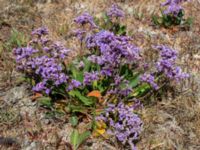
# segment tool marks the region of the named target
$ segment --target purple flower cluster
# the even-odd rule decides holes
[[[118,18],[123,18],[125,15],[124,11],[116,4],[113,4],[109,10],[107,11],[107,15],[111,18],[115,17]]]
[[[153,75],[151,74],[149,74],[145,73],[145,74],[141,76],[141,81],[146,82],[152,86],[155,90],[158,90],[159,87],[158,86],[155,82],[155,79]]]
[[[142,130],[142,127],[143,123],[138,115],[133,112],[135,109],[135,105],[130,106],[123,104],[125,103],[120,102],[116,107],[114,104],[109,104],[105,111],[105,114],[98,117],[97,120],[103,120],[105,123],[106,121],[111,129],[111,130],[108,131],[109,134],[114,135],[115,135],[118,140],[124,144],[124,145],[128,143],[130,146],[132,150],[135,150],[136,148],[134,144],[132,143],[136,140],[137,140]]]
[[[82,26],[86,24],[89,24],[91,28],[96,28],[97,27],[95,23],[94,24],[94,19],[93,18],[90,14],[85,12],[86,13],[84,13],[76,18],[74,19],[75,23],[82,25]]]
[[[114,78],[114,83],[111,83],[110,86],[113,87],[112,89],[108,91],[108,94],[117,95],[124,97],[127,97],[132,91],[132,90],[129,86],[129,81],[125,79],[124,78],[124,77],[117,75],[115,75]],[[120,85],[123,85],[123,87],[122,89]]]
[[[42,80],[33,87],[33,90],[38,92],[43,91],[45,91],[47,95],[48,94],[50,93],[51,89],[53,86],[57,86],[61,84],[66,83],[68,78],[63,72],[62,74],[62,69],[61,65],[56,62],[54,58],[50,58],[47,56],[40,56],[42,57],[27,58],[27,60],[21,62],[18,62],[18,70],[19,69],[22,71],[29,71],[30,69],[30,72],[34,77],[38,77],[42,79]],[[54,82],[52,83],[51,84],[52,87],[51,87],[47,84],[50,82]],[[21,64],[20,66],[19,63]]]
[[[41,27],[37,29],[32,32],[32,35],[36,35],[40,36],[44,35],[48,35],[49,32],[47,28],[45,27]]]
[[[88,60],[95,64],[97,64],[102,67],[101,68],[100,75],[102,75],[106,77],[113,77],[111,78],[115,80],[110,84],[113,88],[107,93],[112,94],[119,95],[123,97],[128,95],[132,90],[133,89],[130,89],[128,84],[129,82],[123,79],[119,80],[121,77],[118,76],[120,66],[137,64],[140,60],[140,53],[139,48],[130,42],[132,38],[125,36],[118,36],[113,33],[108,31],[103,30],[95,34],[94,32],[94,34],[87,37],[86,42],[86,46],[92,51],[90,52],[98,53],[98,55],[94,54],[90,55],[88,58]],[[119,86],[123,84],[123,89]],[[120,83],[116,85],[116,82]]]
[[[52,57],[59,59],[65,59],[68,55],[70,51],[70,49],[65,48],[63,44],[62,46],[62,43],[58,42],[56,42],[52,44],[50,49],[49,50]]]
[[[93,81],[97,81],[99,78],[99,74],[96,70],[95,72],[85,72],[84,75],[84,81],[83,81],[85,85],[90,85]]]
[[[188,78],[190,76],[186,73],[182,72],[181,68],[178,66],[176,66],[177,52],[169,47],[167,46],[162,45],[154,47],[155,49],[160,50],[160,58],[158,62],[156,63],[156,67],[159,73],[160,72],[161,72],[165,74],[166,76],[167,77],[174,80],[179,81],[182,79]]]
[[[75,88],[77,88],[81,86],[82,85],[81,82],[80,82],[76,80],[72,79],[71,82],[70,82],[67,90],[70,91],[74,89]]]
[[[33,35],[38,35],[36,38],[33,36],[33,38],[31,42],[30,41],[30,46],[19,48],[14,49],[13,52],[16,58],[17,68],[18,70],[23,72],[30,76],[36,81],[36,85],[33,88],[33,90],[39,92],[43,92],[43,91],[47,94],[49,94],[53,88],[53,87],[57,87],[62,84],[66,84],[69,77],[63,72],[62,61],[67,55],[68,57],[69,49],[67,49],[61,44],[57,42],[52,42],[45,36],[49,33],[48,32],[47,28],[43,27],[42,27],[38,29],[37,29],[32,32],[32,36]]]
[[[165,9],[164,14],[168,14],[167,15],[171,14],[175,16],[177,16],[179,12],[183,9],[181,5],[179,5],[183,2],[190,1],[188,0],[165,0],[167,1],[161,4],[163,6],[168,6],[166,10]]]
[[[84,37],[85,37],[86,31],[81,29],[78,29],[73,31],[74,35],[75,36],[81,41],[83,41]]]
[[[33,56],[33,54],[38,52],[39,51],[31,47],[23,47],[21,48],[16,48],[13,50],[14,54],[16,57],[16,62],[18,63],[22,63],[25,61],[22,61],[28,59],[32,54]]]
[[[98,48],[100,52],[100,56],[96,55],[90,57],[90,60],[95,63],[106,66],[109,68],[114,68],[119,66],[119,64],[129,63],[133,63],[140,59],[139,52],[139,48],[138,48],[134,45],[130,43],[130,38],[124,36],[120,36],[114,35],[114,33],[107,31],[103,30],[91,36],[89,36],[86,40],[86,44],[89,49],[93,49]]]

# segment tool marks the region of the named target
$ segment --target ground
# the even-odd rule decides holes
[[[159,7],[161,0],[79,0],[0,0],[0,103],[0,149],[6,149],[41,150],[46,149],[50,150],[63,149],[70,149],[69,143],[69,138],[72,128],[68,122],[67,117],[46,119],[44,113],[46,110],[38,106],[37,102],[32,101],[32,93],[29,86],[24,83],[18,82],[20,74],[16,72],[12,53],[12,48],[16,41],[12,41],[13,33],[14,28],[28,36],[32,29],[44,25],[50,29],[51,37],[57,40],[64,42],[66,46],[76,50],[81,49],[76,46],[76,40],[70,40],[69,38],[74,27],[73,18],[82,12],[87,11],[99,18],[102,11],[108,8],[114,2],[118,3],[126,12],[127,16],[122,22],[128,26],[128,33],[134,38],[136,45],[140,47],[147,55],[151,55],[150,49],[151,45],[158,44],[168,44],[179,50],[180,59],[179,63],[186,72],[190,73],[190,78],[179,85],[176,85],[175,91],[166,93],[159,101],[154,101],[150,104],[144,107],[142,114],[144,122],[144,129],[140,139],[137,144],[138,150],[196,150],[200,149],[200,63],[200,14],[199,16],[200,3],[198,0],[185,3],[186,16],[192,16],[194,20],[193,26],[187,31],[177,28],[163,29],[165,28],[157,28],[152,25],[151,16],[154,13],[159,13]],[[115,142],[109,141],[102,138],[89,138],[79,149],[88,150],[86,149],[97,150],[114,150],[123,149]],[[6,141],[2,141],[1,137],[10,137]],[[84,128],[84,124],[80,124],[80,130]]]

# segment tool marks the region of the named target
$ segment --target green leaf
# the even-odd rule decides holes
[[[106,14],[108,13],[103,13],[103,18],[105,22],[109,22],[110,20],[108,15]]]
[[[73,116],[71,117],[70,118],[70,123],[73,124],[71,125],[75,127],[78,123],[78,119],[77,116]]]
[[[94,90],[95,89],[98,87],[98,83],[96,79],[95,82],[94,80],[92,85]]]
[[[167,27],[169,27],[173,24],[172,20],[173,20],[171,16],[169,15],[163,15],[163,21],[162,21],[164,26]]]
[[[138,73],[137,75],[129,80],[130,81],[129,84],[130,87],[133,88],[137,86],[140,80],[140,75]]]
[[[72,113],[77,113],[75,112],[83,113],[84,114],[88,112],[86,110],[88,109],[85,107],[80,106],[70,105],[69,108]]]
[[[88,72],[89,71],[91,67],[91,63],[87,58],[83,57],[84,67],[83,72]]]
[[[78,143],[77,143],[79,147],[87,138],[90,138],[88,137],[92,134],[91,133],[90,131],[87,131],[83,132],[83,133],[79,135]]]
[[[140,86],[135,89],[131,96],[137,97],[142,96],[148,92],[151,88],[151,86],[150,85],[145,83],[145,84],[140,85]]]
[[[73,147],[73,150],[77,150],[80,145],[91,135],[91,132],[90,131],[86,131],[81,134],[80,135],[77,129],[74,129],[71,135],[71,136],[70,140]]]
[[[69,95],[73,97],[77,96],[76,95],[76,91],[74,90],[70,90],[72,91],[68,92]]]
[[[121,35],[126,35],[126,27],[127,26],[123,25],[119,27],[118,34]]]
[[[79,135],[78,130],[74,129],[76,130],[73,130],[73,131],[70,138],[71,143],[73,147],[73,150],[76,150],[78,147]]]
[[[93,101],[89,98],[86,97],[82,95],[81,94],[80,92],[76,90],[73,90],[69,92],[69,94],[70,96],[78,98],[80,101],[84,103],[84,105],[89,106],[93,104],[95,102]]]
[[[187,18],[184,22],[183,20],[183,25],[190,28],[192,25],[194,21],[194,18],[191,17]]]
[[[184,15],[184,11],[182,10],[180,11],[179,12],[177,16],[180,18],[182,18]]]
[[[161,25],[162,23],[162,22],[159,17],[154,15],[153,17],[152,15],[152,20],[155,25]]]
[[[83,71],[78,70],[73,63],[72,65],[71,63],[70,69],[72,73],[72,75],[74,79],[79,81],[82,82],[83,80]]]
[[[41,97],[37,99],[40,105],[45,107],[50,108],[52,107],[52,102],[50,97]]]

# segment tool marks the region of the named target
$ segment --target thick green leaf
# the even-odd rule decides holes
[[[83,71],[78,70],[73,63],[70,67],[70,69],[72,73],[73,78],[81,82],[83,81]]]
[[[52,106],[52,102],[50,97],[41,97],[37,99],[41,106],[46,106],[44,107],[51,108]]]
[[[135,89],[131,96],[138,97],[143,95],[148,92],[151,88],[149,84],[143,84],[141,85]]]
[[[73,150],[75,150],[79,147],[78,146],[79,141],[78,143],[79,139],[79,135],[78,130],[74,129],[76,130],[73,130],[73,131],[70,138],[71,143],[73,147]]]
[[[77,145],[78,147],[77,148],[88,138],[90,137],[91,133],[90,131],[86,131],[81,134],[79,134],[78,144]]]
[[[69,92],[69,96],[70,94],[73,98],[74,97],[78,98],[82,103],[83,101],[84,105],[89,106],[93,104],[95,102],[93,101],[89,98],[82,95],[79,91],[75,90],[73,90]]]
[[[130,87],[133,88],[137,86],[140,80],[140,75],[138,73],[137,75],[129,80],[130,81],[129,84]]]
[[[82,93],[78,92],[76,94],[77,98],[81,100],[85,105],[92,105],[94,102],[90,99],[80,94]]]
[[[70,90],[72,91],[68,92],[69,95],[73,97],[77,96],[76,95],[76,91],[74,90]]]
[[[91,135],[91,132],[90,131],[86,131],[81,134],[79,133],[77,129],[74,129],[71,135],[71,136],[70,140],[73,147],[73,150],[77,150],[80,145]]]
[[[94,90],[95,89],[98,87],[98,83],[96,79],[95,82],[94,80],[92,85]]]
[[[88,72],[90,70],[91,64],[91,63],[87,58],[83,57],[84,67],[83,72]]]

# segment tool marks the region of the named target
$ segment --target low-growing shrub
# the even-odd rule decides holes
[[[148,68],[140,51],[140,48],[133,44],[133,39],[127,35],[126,26],[120,24],[120,17],[122,20],[125,15],[118,5],[113,5],[108,11],[104,18],[99,20],[94,18],[88,13],[84,13],[73,20],[80,26],[77,30],[73,31],[75,36],[79,39],[81,45],[84,50],[77,58],[70,62],[66,61],[72,50],[66,48],[62,43],[53,41],[48,36],[48,29],[44,27],[38,28],[32,32],[31,41],[27,43],[27,47],[21,47],[14,49],[14,54],[16,58],[17,69],[25,74],[25,76],[31,84],[33,91],[38,92],[50,97],[52,100],[51,102],[43,101],[43,104],[47,103],[49,108],[53,100],[65,99],[65,104],[69,111],[73,116],[79,113],[93,115],[91,122],[102,121],[107,125],[108,133],[115,136],[118,140],[124,144],[129,144],[132,149],[136,149],[134,143],[139,137],[143,124],[136,110],[142,105],[137,100],[152,91],[159,90],[161,84],[172,80],[178,82],[182,79],[187,78],[187,74],[182,72],[180,67],[176,67],[177,52],[169,47],[163,45],[157,46],[153,46],[152,50],[156,49],[160,55],[154,68]],[[78,120],[76,119],[73,124],[77,124]],[[75,147],[79,147],[77,143],[74,143]],[[100,113],[96,111],[101,109]],[[95,23],[95,21],[100,23]]]

